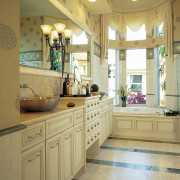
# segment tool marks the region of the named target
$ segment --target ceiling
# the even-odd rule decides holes
[[[131,12],[144,11],[149,10],[163,3],[168,0],[140,0],[133,2],[135,1],[129,0],[112,0],[113,6],[113,12],[127,13]]]
[[[136,12],[140,11],[144,11],[149,10],[167,1],[168,0],[138,0],[134,2],[135,1],[129,0],[96,0],[96,2],[90,2],[87,0],[82,0],[82,1],[91,12],[91,13],[95,15],[96,14],[102,14],[115,12],[124,13]]]
[[[20,0],[20,16],[23,17],[41,16],[48,16],[60,18],[67,19],[69,19],[63,14],[54,6],[47,0]]]

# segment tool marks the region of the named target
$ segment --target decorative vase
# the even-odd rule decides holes
[[[121,98],[122,102],[122,107],[126,107],[126,102],[127,98]]]

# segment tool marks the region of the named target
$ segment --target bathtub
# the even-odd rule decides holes
[[[112,135],[118,136],[137,137],[144,138],[163,139],[176,140],[180,141],[180,116],[165,116],[163,115],[165,110],[164,110],[160,108],[140,107],[113,107],[113,131]]]
[[[114,114],[129,115],[151,115],[149,116],[154,115],[152,116],[157,115],[163,115],[165,110],[158,108],[141,107],[140,107],[115,107],[113,108]]]

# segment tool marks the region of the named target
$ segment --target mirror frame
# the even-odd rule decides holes
[[[49,0],[50,4],[51,3],[71,20],[87,33],[90,35],[91,56],[90,55],[91,69],[91,76],[85,76],[81,75],[82,80],[86,81],[90,81],[93,80],[94,76],[93,75],[93,66],[94,46],[94,35],[90,30],[90,29],[83,24],[79,19],[72,14],[62,5],[56,0]],[[47,70],[30,67],[25,67],[20,65],[20,74],[38,75],[46,76],[57,77],[62,77],[62,73],[57,71]],[[73,74],[70,74],[70,78],[74,77],[73,76]],[[66,74],[67,73],[64,73],[64,77]],[[45,44],[44,42],[43,44]],[[44,41],[44,38],[43,39]]]

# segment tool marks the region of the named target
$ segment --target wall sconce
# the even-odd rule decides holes
[[[72,33],[72,30],[68,29],[65,29],[66,25],[61,23],[56,23],[54,25],[56,29],[57,30],[53,31],[52,30],[53,27],[49,25],[41,25],[42,30],[48,44],[50,48],[50,55],[51,67],[50,69],[54,70],[54,48],[60,51],[61,49],[62,57],[62,78],[63,76],[64,71],[65,53],[65,47],[69,44]],[[53,40],[53,44],[50,43],[50,33]],[[63,42],[63,32],[65,36],[65,42]]]

